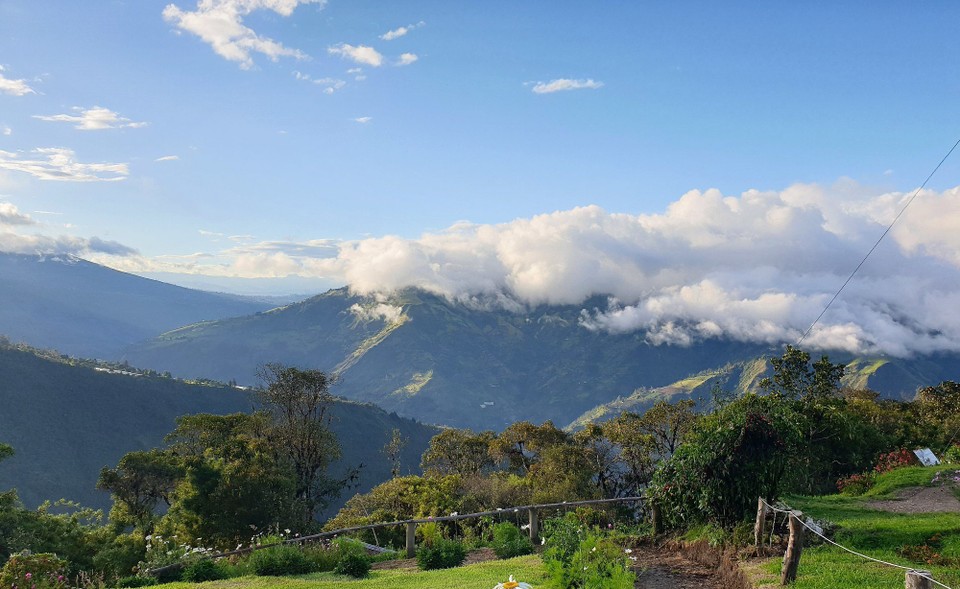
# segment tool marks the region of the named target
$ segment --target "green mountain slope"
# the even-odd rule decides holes
[[[33,506],[46,499],[68,498],[95,507],[108,507],[109,495],[94,488],[101,467],[114,466],[125,452],[160,446],[164,435],[173,429],[177,415],[200,412],[225,413],[250,410],[252,405],[247,392],[231,387],[193,385],[172,379],[105,372],[104,368],[71,365],[50,355],[43,357],[32,351],[0,345],[0,441],[11,444],[17,453],[0,467],[0,490],[16,487],[25,503]],[[410,440],[401,457],[401,470],[417,472],[421,453],[438,429],[393,415],[373,406],[339,400],[334,410],[333,427],[343,447],[344,455],[334,472],[362,463],[360,492],[390,477],[390,465],[381,451],[396,427]]]
[[[498,428],[521,419],[567,423],[587,410],[641,386],[653,387],[671,384],[721,360],[733,363],[762,354],[767,348],[758,345],[712,341],[687,348],[648,345],[639,333],[615,334],[587,330],[578,323],[582,308],[604,304],[603,298],[578,306],[542,307],[526,313],[480,310],[420,291],[407,290],[385,301],[355,296],[341,289],[259,315],[191,325],[130,348],[125,357],[133,364],[188,377],[204,377],[248,383],[254,382],[254,367],[264,362],[281,361],[299,366],[341,371],[341,394],[430,422],[477,429]]]

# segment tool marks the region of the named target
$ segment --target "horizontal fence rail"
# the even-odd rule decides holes
[[[645,498],[638,496],[620,498],[564,502],[518,506],[474,513],[410,519],[376,523],[337,529],[309,535],[286,539],[280,542],[254,546],[208,555],[204,555],[203,559],[217,559],[225,557],[245,554],[273,547],[315,541],[350,533],[387,527],[406,526],[406,552],[408,557],[415,556],[415,528],[419,524],[454,521],[491,516],[502,516],[514,513],[528,512],[530,526],[529,531],[531,540],[535,540],[539,533],[538,510],[616,503],[643,502]],[[175,563],[147,571],[147,574],[154,575],[181,567],[182,563]]]

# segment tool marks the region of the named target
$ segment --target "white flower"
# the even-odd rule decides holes
[[[290,529],[286,529],[284,530],[286,534],[292,533]]]
[[[628,548],[623,551],[627,554],[631,554],[632,553],[632,549]]]

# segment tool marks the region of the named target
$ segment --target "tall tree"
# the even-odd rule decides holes
[[[395,428],[392,431],[391,438],[384,447],[382,451],[389,461],[391,465],[391,475],[394,479],[400,475],[400,456],[403,449],[409,442],[409,438],[404,438],[401,433],[401,429]]]
[[[271,444],[280,457],[289,460],[295,473],[296,497],[303,502],[305,522],[312,522],[316,513],[340,493],[347,481],[329,477],[326,471],[330,464],[341,456],[341,447],[330,428],[331,414],[334,398],[329,389],[335,380],[321,370],[304,370],[270,362],[259,369],[258,374],[264,385],[257,389],[257,396],[265,412],[272,416],[272,424],[268,431]]]

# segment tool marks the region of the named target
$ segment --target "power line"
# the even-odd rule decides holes
[[[795,345],[799,346],[810,333],[815,326],[820,320],[871,255],[917,196],[925,187],[930,180],[943,164],[960,144],[960,138],[955,143],[908,200],[877,240],[856,266],[847,278],[820,313],[798,340]]]

